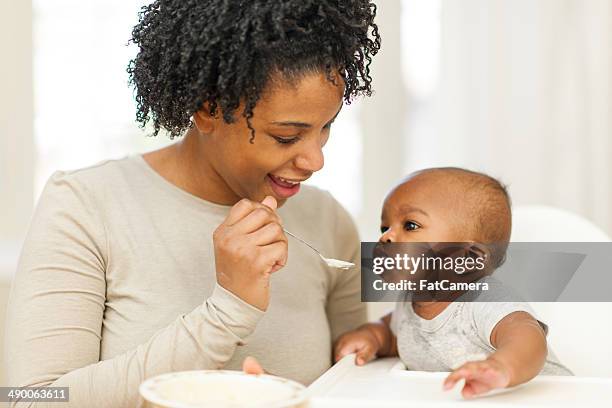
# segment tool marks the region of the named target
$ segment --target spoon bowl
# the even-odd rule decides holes
[[[283,231],[287,234],[296,239],[307,246],[319,255],[319,256],[329,267],[346,270],[353,268],[355,264],[350,262],[326,257],[318,250],[310,244],[292,233],[283,228]]]

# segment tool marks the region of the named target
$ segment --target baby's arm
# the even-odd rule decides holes
[[[377,357],[397,356],[397,345],[396,338],[390,328],[391,312],[378,321],[365,324],[361,326],[357,329],[346,333],[341,336],[336,343],[334,349],[334,360],[337,361],[349,354],[356,353],[356,365],[362,365]]]
[[[483,361],[469,362],[461,366],[448,376],[444,383],[444,389],[451,389],[461,378],[465,379],[465,385],[462,391],[464,397],[469,398],[489,391],[496,388],[503,388],[517,385],[530,380],[540,372],[545,362],[547,351],[546,337],[544,331],[538,322],[528,312],[518,311],[505,316],[494,328],[490,337],[490,341],[496,351]]]

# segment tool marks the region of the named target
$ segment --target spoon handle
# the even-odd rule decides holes
[[[283,231],[287,234],[291,236],[301,242],[306,245],[313,250],[318,254],[321,255],[321,253],[315,248],[310,244],[299,237],[290,232],[284,228],[283,227]]]

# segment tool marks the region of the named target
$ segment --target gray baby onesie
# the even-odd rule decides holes
[[[451,371],[469,361],[483,360],[496,350],[490,342],[491,334],[496,324],[506,316],[517,311],[523,311],[535,316],[529,305],[525,302],[510,301],[482,302],[463,302],[457,301],[450,304],[442,313],[430,320],[423,319],[414,312],[411,302],[398,302],[392,316],[391,329],[397,338],[399,356],[408,369],[422,371]],[[562,365],[550,349],[545,364],[540,374],[549,375],[572,375],[571,371]],[[547,326],[541,323],[546,333]],[[498,292],[497,296],[505,297]]]

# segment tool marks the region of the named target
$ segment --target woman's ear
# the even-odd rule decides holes
[[[210,104],[207,102],[202,105],[201,109],[196,112],[193,116],[195,126],[201,134],[211,134],[215,128],[217,119],[210,111]]]

